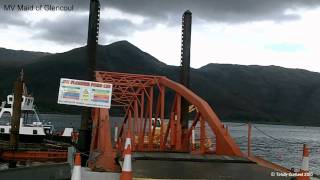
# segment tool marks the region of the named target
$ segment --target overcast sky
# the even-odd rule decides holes
[[[320,15],[320,0],[100,0],[101,6],[101,18],[99,44],[108,44],[121,40],[127,40],[149,54],[170,65],[178,65],[180,58],[181,36],[181,17],[184,11],[188,9],[192,11],[193,15],[191,55],[191,64],[195,69],[210,63],[275,65],[292,68],[300,68],[320,72],[320,44],[320,27],[319,23]],[[0,47],[12,49],[52,52],[63,52],[86,44],[87,32],[89,0],[0,0]],[[36,6],[43,4],[69,6],[74,5],[74,10],[69,12],[37,10],[23,11],[6,11],[3,5],[32,5]]]

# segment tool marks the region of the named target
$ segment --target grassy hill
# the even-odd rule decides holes
[[[274,66],[249,66],[225,64],[209,64],[198,69],[191,69],[191,89],[206,100],[223,120],[244,121],[269,122],[312,125],[320,125],[320,107],[319,103],[320,97],[320,74],[298,69],[290,69]],[[80,79],[84,79],[85,70],[87,65],[85,59],[86,55],[84,46],[64,53],[52,54],[39,54],[41,56],[23,60],[29,63],[17,63],[13,66],[4,66],[0,60],[0,97],[4,98],[6,94],[11,92],[13,82],[21,68],[24,68],[27,84],[36,98],[38,107],[41,111],[52,112],[76,112],[80,109],[69,106],[60,105],[56,104],[59,80],[62,77]],[[178,80],[179,68],[175,66],[169,66],[165,64],[126,41],[122,41],[107,45],[98,47],[97,64],[97,69],[101,70],[160,75],[164,75],[174,80]],[[15,51],[16,56],[20,56],[21,51]],[[2,53],[1,59],[6,59],[5,54]]]

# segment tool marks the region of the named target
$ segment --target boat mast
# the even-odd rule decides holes
[[[23,71],[21,71],[20,75],[14,84],[14,98],[13,105],[12,109],[13,109],[11,120],[11,124],[10,137],[9,145],[11,150],[15,151],[18,149],[19,137],[20,122],[21,112],[21,106],[23,89],[24,79]],[[10,162],[9,163],[9,167],[12,168],[16,167],[16,162],[14,161]]]

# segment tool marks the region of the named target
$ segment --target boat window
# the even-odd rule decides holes
[[[2,115],[1,119],[0,117],[0,125],[8,125],[6,124],[10,123],[11,119],[11,116],[9,112],[4,112]]]
[[[38,122],[38,120],[36,114],[32,111],[23,111],[22,114],[23,120],[23,124],[30,124],[30,125],[34,122]]]

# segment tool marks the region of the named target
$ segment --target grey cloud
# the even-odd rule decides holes
[[[170,17],[180,17],[184,10],[189,9],[193,12],[195,18],[204,19],[202,20],[217,22],[236,23],[254,21],[265,20],[282,21],[296,19],[300,17],[297,15],[285,14],[285,9],[308,8],[314,8],[320,5],[320,0],[196,0],[198,1],[192,0],[141,0],[137,1],[129,0],[125,0],[117,1],[111,0],[109,1],[104,1],[106,6],[110,6],[125,12],[136,14],[165,21],[170,19]]]
[[[102,29],[103,33],[107,33],[113,35],[121,36],[125,36],[134,30],[135,28],[137,26],[130,21],[122,19],[115,19],[113,20],[108,20],[102,21],[101,27],[101,31]]]
[[[100,43],[105,43],[108,37],[116,38],[119,37],[124,37],[136,31],[147,29],[159,23],[171,25],[179,25],[181,22],[181,15],[186,9],[190,9],[193,13],[194,23],[214,22],[231,23],[239,23],[264,20],[279,21],[285,21],[299,19],[299,15],[295,14],[285,14],[286,9],[311,8],[319,7],[320,0],[100,0],[103,11],[106,7],[117,9],[123,12],[143,16],[145,19],[142,24],[135,24],[128,20],[120,19],[102,19],[100,26]],[[33,35],[36,38],[40,38],[49,40],[64,44],[85,44],[87,35],[89,0],[1,0],[0,5],[0,29],[9,24],[24,26],[30,28],[36,28],[39,32]],[[26,4],[74,5],[76,13],[68,13],[54,20],[46,20],[35,24],[31,24],[21,17],[21,13],[17,12],[13,13],[6,12],[2,9],[4,4]],[[76,12],[88,12],[86,13],[78,13]]]
[[[179,19],[184,10],[189,9],[194,13],[194,17],[208,21],[219,22],[236,23],[265,20],[281,21],[292,20],[299,18],[299,15],[286,14],[284,13],[286,9],[306,8],[312,8],[319,7],[320,3],[320,0],[100,0],[102,8],[111,7],[127,13],[136,14],[149,18],[155,21],[163,22],[167,23],[171,21],[175,23],[177,18]],[[76,10],[81,11],[88,10],[89,4],[89,0],[13,0],[2,0],[0,3],[1,6],[6,3],[17,4],[21,3],[38,4],[69,5],[73,4]]]
[[[77,15],[71,16],[65,15],[67,16],[60,17],[54,20],[45,20],[38,22],[32,26],[36,27],[39,32],[33,35],[34,37],[35,38],[44,39],[57,42],[57,43],[64,44],[84,44],[87,37],[86,36],[86,29],[88,21],[88,16],[82,15]]]
[[[6,12],[0,12],[1,19],[0,21],[0,25],[2,25],[2,27],[6,27],[10,24],[11,25],[24,26],[28,26],[31,24],[25,20],[22,17],[21,19],[22,14],[20,13],[16,13],[14,14]]]
[[[75,14],[71,16],[66,15],[57,19],[53,20],[44,20],[32,26],[37,27],[38,33],[34,34],[34,38],[44,39],[56,42],[62,44],[85,44],[87,38],[88,16],[84,14],[80,15],[79,14]],[[114,37],[122,37],[126,36],[136,30],[143,28],[143,27],[133,23],[131,21],[122,19],[101,19],[100,24],[100,38],[99,42],[103,44],[107,42],[106,35]]]

